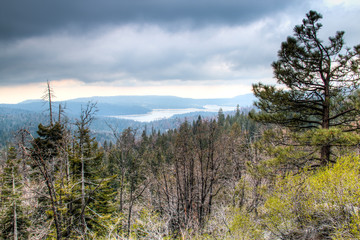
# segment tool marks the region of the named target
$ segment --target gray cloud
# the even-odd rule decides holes
[[[290,5],[301,1],[297,0],[290,1],[286,0],[260,0],[256,1],[250,0],[199,0],[195,1],[191,0],[134,0],[130,1],[126,0],[112,0],[100,1],[96,0],[76,1],[69,0],[53,1],[44,0],[8,1],[1,1],[0,16],[0,39],[12,39],[20,37],[34,36],[65,29],[72,28],[77,31],[89,29],[105,24],[115,24],[113,25],[135,23],[159,24],[174,29],[180,28],[181,23],[191,27],[204,26],[211,24],[244,24],[272,13],[284,10]]]
[[[277,36],[277,31],[283,31],[273,27],[274,21],[262,21],[247,26],[219,27],[211,27],[190,31],[169,32],[157,26],[151,25],[144,26],[130,25],[95,30],[81,35],[74,35],[67,33],[58,33],[53,35],[33,37],[0,46],[0,74],[1,78],[0,82],[4,85],[8,84],[45,81],[47,79],[76,78],[86,82],[105,81],[122,81],[126,85],[129,79],[136,79],[140,81],[193,80],[233,80],[249,75],[249,68],[257,68],[265,63],[268,67],[272,59],[277,53],[273,50],[273,38]],[[268,36],[262,36],[266,28],[271,28],[272,33]],[[259,77],[258,72],[251,77]],[[261,51],[261,55],[257,54],[256,51]]]
[[[177,82],[239,82],[248,85],[260,79],[272,78],[270,63],[276,59],[276,55],[281,43],[290,35],[295,24],[300,24],[306,13],[313,5],[308,1],[269,0],[255,1],[226,0],[222,1],[214,0],[136,0],[128,1],[110,0],[64,1],[31,0],[2,1],[0,12],[0,86],[3,86],[70,78],[89,83],[98,82],[117,83],[124,86],[154,82],[162,83]],[[316,5],[324,16],[324,36],[334,35],[334,29],[342,30],[344,26],[351,43],[359,38],[360,28],[351,18],[358,15],[359,9],[328,8]],[[339,11],[341,16],[338,20]]]

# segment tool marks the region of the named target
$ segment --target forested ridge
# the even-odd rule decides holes
[[[194,112],[182,114],[177,114],[170,118],[167,118],[156,120],[149,122],[141,122],[113,117],[99,116],[97,111],[94,119],[89,127],[90,127],[91,134],[99,143],[116,141],[113,132],[113,128],[120,132],[128,128],[137,129],[138,135],[140,135],[144,129],[149,134],[155,130],[163,133],[171,129],[178,128],[182,122],[186,120],[191,121],[196,120],[200,114],[205,119],[215,119],[217,115],[217,112]],[[20,129],[26,129],[35,137],[37,137],[38,124],[49,125],[49,115],[43,101],[43,110],[40,112],[29,111],[18,109],[0,108],[0,148],[3,148],[12,143],[17,134]],[[75,128],[75,124],[79,116],[68,115],[68,109],[64,109],[60,117],[63,118],[62,122],[67,124],[69,130],[73,131]],[[54,105],[53,108],[57,110],[53,114],[54,118],[59,118],[58,110],[60,105]],[[241,111],[248,112],[250,111],[251,107],[241,107]],[[235,114],[236,107],[235,105],[233,111],[224,112],[224,114]],[[99,105],[96,101],[96,109],[99,109]],[[85,108],[86,102],[82,104]],[[81,113],[80,109],[77,115]]]
[[[359,116],[360,112],[359,83],[360,44],[352,49],[344,46],[344,32],[338,32],[326,42],[318,38],[318,33],[322,27],[320,14],[311,10],[302,23],[294,28],[294,35],[282,43],[277,60],[273,65],[275,77],[281,87],[259,83],[252,86],[257,99],[256,108],[249,113],[237,108],[235,115],[226,115],[220,110],[216,118],[198,118],[181,123],[179,127],[162,132],[146,129],[129,128],[120,131],[110,124],[112,140],[96,141],[90,130],[97,113],[96,104],[90,102],[82,107],[80,114],[72,127],[64,117],[55,118],[52,114],[50,85],[48,85],[49,121],[38,124],[36,137],[26,129],[20,129],[10,146],[1,151],[0,186],[0,239],[7,239],[360,239],[360,197]]]

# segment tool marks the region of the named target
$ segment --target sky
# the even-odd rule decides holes
[[[270,84],[276,83],[270,63],[277,60],[277,53],[282,42],[293,33],[294,26],[299,25],[310,9],[323,14],[321,36],[324,41],[340,30],[344,30],[346,46],[352,47],[360,43],[360,1],[356,0],[188,0],[63,0],[59,1],[37,0],[0,0],[0,103],[16,103],[29,99],[40,99],[46,87],[46,81],[50,81],[57,101],[92,96],[137,95],[167,95],[197,98],[215,98],[232,97],[251,92],[252,84],[259,82]]]

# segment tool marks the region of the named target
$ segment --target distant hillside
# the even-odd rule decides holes
[[[149,122],[139,122],[135,121],[110,117],[103,117],[96,115],[94,121],[90,126],[92,136],[96,137],[98,142],[103,143],[105,140],[110,141],[117,141],[114,137],[113,130],[119,133],[125,129],[130,127],[137,130],[138,134],[141,134],[146,128],[148,135],[154,130],[162,133],[178,127],[186,120],[191,122],[197,119],[200,114],[203,119],[213,119],[217,117],[218,113],[216,112],[191,112],[191,113],[176,115],[170,118]],[[17,131],[21,129],[26,129],[31,132],[34,137],[37,137],[36,133],[39,122],[46,125],[49,124],[49,117],[47,112],[40,113],[24,110],[15,109],[0,107],[0,149],[10,142],[15,142],[17,138]],[[75,117],[67,116],[67,127],[73,130],[74,132],[76,119]],[[245,108],[241,110],[246,112],[249,110]],[[234,112],[228,112],[224,114],[234,114]]]
[[[162,132],[176,128],[185,120],[192,121],[200,115],[205,118],[216,118],[218,112],[193,112],[174,116],[170,118],[146,123],[123,119],[107,117],[108,116],[145,114],[150,112],[154,109],[177,109],[192,108],[201,109],[205,105],[228,106],[235,108],[238,104],[243,110],[247,111],[248,107],[253,105],[254,97],[252,94],[249,94],[227,99],[195,99],[164,96],[126,96],[104,97],[81,98],[60,102],[54,102],[54,118],[58,119],[58,114],[57,110],[60,103],[65,108],[64,115],[68,119],[69,127],[74,129],[74,124],[79,116],[82,107],[84,108],[88,102],[96,102],[98,111],[95,120],[91,126],[92,133],[100,143],[106,139],[110,140],[113,136],[112,130],[109,126],[120,132],[129,127],[136,129],[141,133],[145,128],[148,131],[156,130]],[[48,104],[40,100],[29,100],[16,104],[0,104],[0,148],[8,142],[13,141],[17,131],[22,128],[27,128],[35,137],[38,124],[49,124],[48,109]]]
[[[145,108],[154,109],[168,109],[191,108],[200,108],[206,105],[211,105],[234,106],[239,105],[243,107],[251,106],[255,98],[253,94],[247,94],[243,95],[240,95],[233,98],[207,99],[201,99],[183,98],[171,96],[112,96],[100,97],[80,98],[69,101],[83,102],[82,103],[90,101],[101,103],[111,104],[124,106],[130,104],[134,106],[140,106]]]
[[[120,115],[139,114],[143,114],[151,111],[151,109],[143,107],[138,105],[128,104],[113,104],[109,103],[97,102],[98,115],[106,116],[107,115]],[[45,112],[48,110],[48,104],[43,101],[35,101],[27,102],[28,101],[16,104],[0,104],[0,108],[4,108],[18,110],[23,110],[30,111],[38,113]],[[54,113],[58,107],[60,103],[68,116],[77,116],[81,112],[81,108],[86,106],[87,102],[80,102],[69,100],[70,101],[58,102],[54,102],[53,106],[54,108]],[[91,102],[96,102],[95,100]]]
[[[61,102],[54,102],[54,109],[57,109],[60,103],[65,109],[65,113],[70,116],[77,116],[81,111],[81,107],[85,107],[88,101],[97,103],[98,112],[97,115],[102,116],[127,115],[142,114],[148,113],[155,109],[172,109],[195,108],[202,108],[206,105],[214,105],[235,107],[238,105],[241,107],[246,107],[251,106],[255,98],[252,94],[247,94],[245,95],[241,95],[233,98],[211,99],[200,99],[184,98],[169,96],[117,96],[97,97],[81,98],[69,100]],[[46,112],[48,108],[48,106],[46,102],[39,100],[28,100],[17,104],[0,104],[0,108],[14,109],[30,111],[39,113]]]

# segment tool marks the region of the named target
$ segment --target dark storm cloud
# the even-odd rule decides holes
[[[24,37],[44,34],[70,28],[74,28],[77,31],[91,28],[105,24],[116,24],[141,23],[165,25],[170,28],[176,29],[181,24],[186,24],[191,27],[199,27],[214,24],[243,24],[247,23],[271,13],[283,10],[289,5],[293,5],[301,1],[295,0],[291,1],[287,0],[197,0],[110,0],[103,1],[95,0],[62,0],[58,1],[40,0],[27,0],[23,1],[15,0],[2,0],[0,8],[0,39],[13,39],[19,37]]]
[[[249,86],[260,79],[271,79],[272,75],[271,62],[276,60],[276,55],[282,41],[291,34],[295,24],[300,24],[310,6],[321,12],[326,20],[325,29],[331,28],[331,33],[325,32],[325,36],[333,35],[336,30],[347,30],[347,39],[354,39],[358,43],[360,28],[355,20],[359,12],[359,7],[344,10],[340,7],[323,7],[325,1],[295,0],[168,0],[40,0],[0,0],[0,87],[53,80],[76,79],[85,83],[99,82],[126,86],[156,83],[160,85],[172,82],[219,82],[226,83],[237,81]]]
[[[0,44],[0,84],[4,86],[29,82],[42,82],[48,79],[55,79],[74,78],[86,82],[105,81],[103,82],[122,81],[124,85],[133,84],[129,80],[134,79],[138,81],[197,80],[229,80],[238,79],[245,74],[244,70],[256,67],[266,61],[266,65],[269,65],[269,56],[274,56],[272,36],[277,36],[276,26],[265,22],[252,24],[248,26],[228,27],[212,27],[190,31],[169,32],[157,26],[136,26],[132,25],[91,31],[85,34],[75,34],[63,33],[29,38],[9,44]],[[271,29],[271,36],[261,36],[264,29]],[[253,54],[260,50],[262,54]]]

